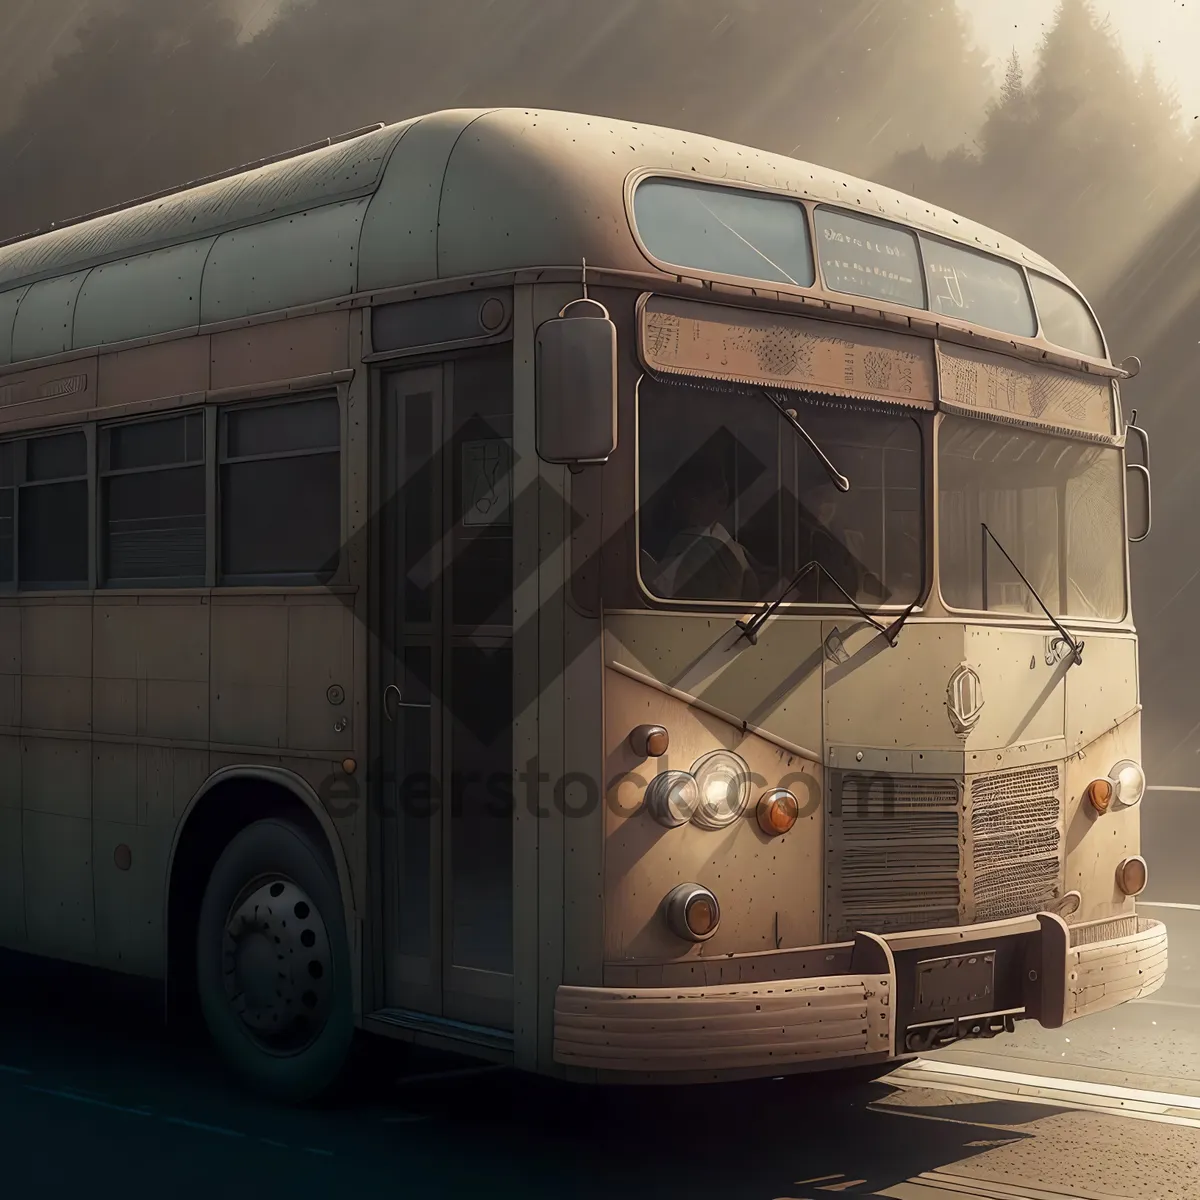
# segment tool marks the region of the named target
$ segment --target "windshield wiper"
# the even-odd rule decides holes
[[[821,464],[838,490],[846,494],[850,489],[850,481],[839,472],[800,422],[794,409],[787,408],[782,400],[767,389],[760,389],[764,395],[805,442]]]
[[[900,629],[916,606],[915,603],[890,626],[885,627],[857,602],[819,561],[814,559],[805,564],[789,581],[776,599],[764,602],[757,613],[747,621],[736,621],[735,625],[752,645],[756,645],[758,634],[790,594],[810,571],[822,573],[865,620],[888,640],[889,644],[894,647]]]
[[[988,607],[988,582],[987,575],[988,539],[994,542],[1048,618],[1059,632],[1063,640],[1070,648],[1074,664],[1082,666],[1083,640],[1076,640],[1050,611],[1036,590],[1026,577],[986,523],[980,523],[984,534],[982,553],[982,602],[985,612]]]

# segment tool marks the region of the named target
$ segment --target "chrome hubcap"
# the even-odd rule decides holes
[[[227,1000],[247,1031],[267,1048],[284,1053],[301,1050],[315,1039],[328,1019],[332,998],[332,959],[327,928],[318,910],[300,887],[288,880],[277,878],[257,882],[246,889],[230,911],[223,939],[222,974]]]

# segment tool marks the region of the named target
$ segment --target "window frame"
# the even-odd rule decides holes
[[[12,578],[0,581],[0,594],[10,596],[22,594],[71,593],[93,589],[95,585],[96,557],[94,543],[94,506],[92,502],[95,484],[95,432],[93,423],[74,423],[52,426],[0,438],[0,443],[13,446]],[[86,542],[88,559],[85,578],[80,580],[23,580],[20,568],[20,528],[21,494],[28,489],[83,482],[87,488]],[[28,445],[35,440],[81,432],[84,438],[85,452],[85,470],[83,474],[36,481],[28,480]]]
[[[161,407],[109,420],[73,421],[0,435],[0,445],[13,446],[13,569],[11,580],[0,579],[0,596],[10,597],[22,594],[75,594],[81,591],[114,593],[228,591],[246,587],[291,590],[310,587],[335,588],[347,585],[349,564],[344,548],[349,519],[347,489],[349,480],[347,386],[342,384],[283,395],[266,389],[255,389],[257,395],[213,399],[197,404]],[[221,534],[219,486],[221,414],[248,408],[293,405],[320,399],[333,401],[337,407],[337,444],[328,448],[239,457],[230,461],[243,462],[334,453],[338,455],[338,562],[331,575],[265,574],[222,580],[219,573]],[[101,480],[119,474],[139,474],[201,465],[205,479],[205,577],[201,581],[103,579],[104,500]],[[77,581],[24,581],[20,573],[20,494],[24,489],[70,482],[87,482],[88,579]],[[114,470],[102,469],[102,435],[109,429],[183,417],[203,413],[203,459],[199,462]],[[26,451],[22,447],[37,439],[81,432],[85,437],[86,475],[26,483]]]
[[[96,424],[94,513],[95,527],[96,590],[135,591],[187,590],[209,586],[211,492],[212,480],[209,468],[207,406],[186,407]],[[139,579],[107,576],[106,567],[107,508],[104,492],[104,480],[120,476],[141,475],[198,467],[203,473],[205,497],[205,546],[203,575],[180,578]],[[111,431],[118,429],[186,419],[195,415],[201,417],[201,455],[199,460],[139,467],[114,469],[105,462],[110,457]]]
[[[1128,537],[1128,498],[1124,475],[1124,450],[1118,445],[1082,438],[1072,438],[1061,433],[1022,423],[1015,423],[1011,426],[992,421],[986,417],[957,412],[938,412],[934,425],[933,448],[935,473],[931,490],[934,514],[932,545],[933,568],[937,600],[948,615],[958,618],[1024,625],[1034,623],[1040,628],[1053,628],[1052,624],[1034,600],[1036,611],[1023,613],[994,609],[957,607],[948,601],[943,587],[941,517],[941,448],[942,426],[947,418],[986,425],[994,425],[1000,429],[1009,428],[1074,444],[1103,446],[1119,456],[1121,464],[1121,528],[1119,534],[1122,558],[1123,611],[1119,617],[1078,616],[1058,613],[1055,618],[1061,622],[1085,627],[1098,626],[1109,629],[1128,625],[1132,614],[1131,576]],[[1002,562],[1003,557],[991,541],[988,552]],[[1065,557],[1058,564],[1060,575],[1067,569]],[[1059,528],[1058,538],[1061,555],[1064,530]]]
[[[782,295],[824,293],[873,304],[889,305],[905,315],[920,311],[933,321],[954,321],[993,333],[1000,339],[1022,336],[936,311],[930,306],[928,278],[922,239],[940,241],[960,249],[985,255],[1016,268],[1021,274],[1034,316],[1036,330],[1024,340],[1045,342],[1070,355],[1093,358],[1084,352],[1065,347],[1045,336],[1041,313],[1033,292],[1031,274],[1038,273],[1067,288],[1083,304],[1099,332],[1105,356],[1092,361],[1111,362],[1109,342],[1090,302],[1077,288],[1044,269],[913,224],[905,224],[834,201],[807,199],[779,189],[742,181],[721,180],[659,169],[634,170],[625,182],[625,204],[628,227],[640,252],[653,266],[675,277],[729,283],[742,288],[779,290]],[[814,277],[813,285],[789,284],[755,277],[703,271],[696,267],[667,262],[653,253],[642,238],[636,218],[635,194],[639,186],[652,180],[708,186],[720,190],[732,190],[758,193],[796,203],[805,212]],[[911,233],[916,238],[925,308],[915,308],[897,301],[839,291],[827,285],[820,259],[817,234],[817,208],[823,208]]]
[[[335,586],[344,573],[347,518],[346,408],[341,388],[322,390],[294,396],[270,396],[223,404],[215,409],[213,434],[214,438],[211,473],[213,480],[213,559],[211,566],[214,587],[225,589],[256,587],[302,588]],[[222,509],[222,467],[298,458],[311,458],[336,452],[338,459],[338,536],[337,561],[327,578],[315,572],[264,572],[242,575],[226,575],[222,569],[223,536]],[[320,400],[333,401],[336,406],[338,430],[336,446],[235,456],[227,456],[229,413],[293,406]]]
[[[879,401],[872,404],[846,397],[829,397],[861,409],[865,417],[890,416],[907,418],[916,426],[920,443],[921,581],[915,601],[882,605],[861,604],[868,612],[889,615],[902,613],[911,607],[915,615],[925,611],[936,594],[934,528],[936,492],[934,420],[937,412]],[[636,592],[644,607],[658,611],[681,612],[725,612],[741,615],[759,606],[759,602],[740,600],[705,600],[661,597],[651,590],[642,574],[641,482],[642,478],[642,389],[645,382],[673,382],[670,378],[659,379],[643,371],[634,388],[633,505],[632,523],[634,528],[632,574],[636,582]],[[833,603],[786,600],[779,607],[779,612],[814,616],[835,615],[840,617],[857,610],[846,601]],[[689,381],[707,386],[709,381],[682,375],[677,383]],[[736,402],[740,397],[730,388],[728,399]]]

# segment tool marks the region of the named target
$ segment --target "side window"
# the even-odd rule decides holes
[[[340,407],[335,396],[291,402],[233,406],[221,411],[219,431],[219,582],[228,585],[261,582],[326,582],[333,576],[338,562],[341,527]]]
[[[101,537],[102,577],[108,586],[202,586],[205,581],[206,543],[206,497],[204,455],[204,415],[199,412],[103,428],[100,432]]]
[[[16,490],[17,575],[20,587],[32,589],[87,584],[89,571],[88,540],[89,499],[87,438],[82,430],[13,442]]]
[[[11,442],[0,444],[0,585],[14,582],[14,567],[15,473],[14,469],[15,445]]]

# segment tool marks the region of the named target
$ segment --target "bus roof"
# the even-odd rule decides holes
[[[369,131],[0,245],[0,366],[384,289],[491,272],[580,264],[672,277],[645,258],[631,230],[625,207],[625,182],[636,171],[658,171],[728,184],[743,183],[858,210],[1004,256],[1066,281],[1048,261],[1008,237],[910,196],[815,165],[691,133],[585,115],[517,109],[443,111]]]

